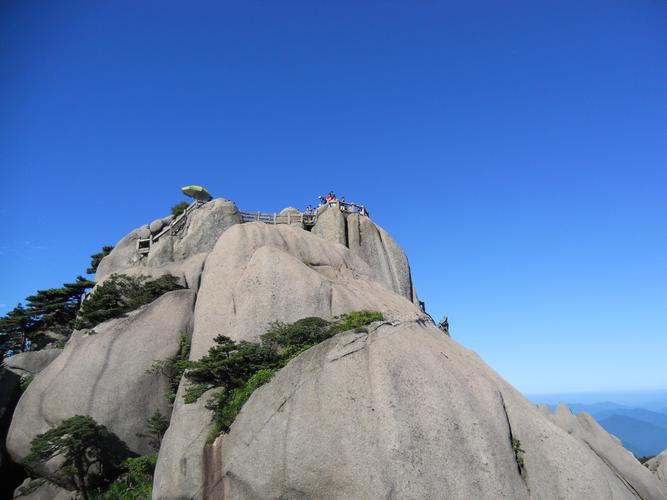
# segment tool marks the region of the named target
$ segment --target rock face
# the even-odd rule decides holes
[[[5,366],[9,369],[20,375],[25,375],[30,374],[35,375],[39,373],[51,363],[56,358],[61,354],[62,349],[47,349],[47,350],[19,353],[5,360]]]
[[[530,403],[475,355],[441,332],[418,307],[407,258],[393,239],[367,217],[327,207],[318,208],[318,219],[311,233],[295,225],[242,224],[236,205],[226,200],[214,200],[190,212],[182,226],[174,225],[142,258],[136,250],[136,241],[164,230],[173,219],[158,219],[128,234],[100,264],[97,275],[98,284],[114,272],[157,277],[166,273],[175,274],[188,289],[170,292],[127,316],[98,325],[93,335],[76,331],[62,352],[37,374],[18,404],[9,430],[8,447],[15,461],[24,459],[35,436],[74,414],[90,415],[119,436],[137,454],[151,453],[147,440],[136,435],[146,431],[146,420],[157,410],[171,419],[158,456],[153,492],[154,499],[375,498],[641,499],[667,499],[667,486],[634,459],[619,443],[587,416],[574,416],[562,407],[553,414]],[[172,411],[166,402],[167,379],[150,369],[154,362],[175,355],[182,334],[192,335],[191,360],[205,355],[218,334],[237,340],[256,340],[273,321],[291,322],[309,316],[332,317],[361,308],[384,312],[386,321],[373,324],[367,333],[343,332],[301,354],[252,395],[227,434],[206,446],[212,414],[206,407],[207,393],[194,404],[183,403],[188,380],[182,379]],[[37,373],[40,367],[17,359],[16,369]],[[48,484],[43,489],[45,495],[68,495]],[[51,470],[45,466],[37,472],[47,477]],[[299,213],[290,207],[281,214]],[[656,460],[656,472],[664,461]]]
[[[168,388],[166,378],[158,373],[148,373],[154,362],[174,355],[178,350],[180,336],[191,331],[191,322],[195,293],[190,290],[180,290],[165,294],[152,303],[131,313],[127,317],[108,321],[95,327],[95,336],[76,331],[63,351],[49,366],[36,376],[17,405],[9,432],[7,443],[9,452],[15,461],[21,462],[29,452],[32,439],[50,428],[56,423],[75,415],[89,415],[115,433],[136,453],[146,454],[151,452],[147,439],[136,435],[146,432],[146,420],[158,409],[164,415],[170,415],[166,395]]]
[[[191,359],[198,359],[207,353],[216,335],[224,335],[236,340],[256,340],[273,321],[292,322],[307,316],[332,317],[357,309],[382,310],[387,318],[394,320],[427,320],[416,306],[375,281],[370,266],[346,247],[332,243],[301,229],[283,225],[273,226],[255,222],[234,226],[224,233],[206,260],[194,315],[195,328],[192,339]],[[170,427],[164,438],[157,465],[154,492],[155,498],[188,498],[202,494],[203,451],[212,414],[204,408],[205,395],[198,404],[185,405],[178,395]],[[179,394],[185,392],[182,381]]]
[[[336,207],[323,206],[318,209],[318,218],[312,232],[325,240],[341,244],[348,247],[368,264],[372,272],[373,279],[387,288],[413,302],[417,302],[416,294],[413,286],[407,258],[402,250],[386,231],[375,224],[367,216],[362,216],[357,213],[343,213]]]
[[[230,227],[241,222],[240,214],[235,204],[229,200],[217,199],[191,211],[185,219],[182,227],[173,231],[177,234],[165,234],[153,246],[148,256],[142,257],[138,254],[136,248],[137,240],[141,238],[147,238],[158,233],[171,221],[170,216],[160,221],[161,225],[156,221],[136,229],[119,241],[115,246],[111,253],[100,262],[96,275],[96,281],[101,281],[110,274],[124,272],[131,268],[144,267],[160,267],[170,263],[182,261],[193,255],[210,251],[221,234]]]
[[[662,453],[646,462],[646,466],[650,472],[654,473],[658,480],[662,481],[663,483],[667,485],[667,450],[664,450]]]
[[[553,414],[546,412],[551,420],[570,434],[578,438],[589,446],[591,450],[625,481],[630,489],[636,492],[642,498],[653,498],[657,495],[652,485],[649,471],[644,467],[637,467],[638,462],[634,455],[622,446],[620,440],[606,432],[591,415],[584,412],[575,416],[565,405],[559,405]]]
[[[332,244],[304,230],[283,225],[274,226],[254,222],[235,226],[222,235],[206,262],[195,312],[195,329],[192,346],[192,358],[197,359],[205,354],[212,345],[214,336],[224,335],[236,340],[257,340],[272,321],[292,322],[307,316],[330,318],[355,309],[381,309],[391,319],[412,319],[422,316],[418,309],[374,280],[374,272],[368,264],[344,246]]]
[[[15,490],[14,499],[27,500],[75,500],[79,495],[75,492],[64,489],[55,484],[42,479],[36,480],[26,479],[22,485]]]
[[[637,486],[641,486],[641,498],[667,498],[667,489],[660,486],[635,459],[634,465],[625,464],[623,473],[642,478],[631,482],[577,436],[569,434],[536,409],[478,358],[429,324],[416,321],[379,325],[368,334],[344,333],[307,351],[278,373],[270,383],[254,392],[223,441],[221,461],[223,465],[224,498],[456,498],[572,498],[601,499],[636,498]],[[524,467],[520,474],[511,439],[519,439]]]

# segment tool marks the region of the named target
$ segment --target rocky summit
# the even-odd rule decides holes
[[[72,416],[90,416],[123,442],[131,456],[149,456],[154,450],[145,422],[156,412],[165,416],[168,427],[162,436],[153,476],[152,497],[156,499],[609,499],[667,499],[664,456],[658,457],[645,467],[587,414],[574,415],[564,406],[553,412],[532,404],[475,354],[441,331],[420,305],[406,256],[394,239],[362,212],[342,210],[338,203],[321,206],[309,219],[295,208],[267,217],[241,212],[231,200],[218,199],[194,203],[183,215],[161,218],[129,232],[99,264],[94,290],[81,308],[117,276],[155,278],[174,276],[178,286],[120,316],[73,331],[63,348],[22,354],[8,362],[0,375],[1,412],[15,404],[5,443],[12,461],[26,466],[33,478],[15,492],[19,498],[72,498],[73,483],[58,476],[59,458],[37,463],[28,460],[35,439]],[[221,390],[211,385],[196,386],[186,372],[230,344],[245,348],[265,341],[262,335],[277,325],[288,325],[308,317],[333,322],[353,311],[377,311],[382,317],[362,326],[334,332],[322,341],[305,344],[249,395],[230,425],[216,430],[211,402]],[[184,357],[186,376],[159,368],[183,355],[184,341],[191,347]],[[28,372],[34,378],[18,401],[17,380]]]

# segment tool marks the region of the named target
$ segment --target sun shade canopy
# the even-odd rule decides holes
[[[181,188],[181,191],[187,196],[193,198],[198,201],[209,201],[212,197],[211,195],[204,187],[195,185],[191,185],[187,186]]]

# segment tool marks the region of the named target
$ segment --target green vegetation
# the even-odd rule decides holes
[[[86,290],[94,286],[93,282],[78,275],[75,282],[65,283],[62,287],[36,291],[38,292],[26,298],[26,307],[20,304],[0,319],[0,334],[3,338],[2,350],[20,350],[25,340],[29,338],[34,340],[40,337],[41,333],[48,330],[67,335],[71,332],[73,322],[79,309],[80,299]]]
[[[88,500],[88,493],[93,487],[107,483],[113,478],[117,476],[121,463],[130,453],[125,444],[116,436],[89,416],[76,415],[63,421],[57,426],[46,432],[35,437],[31,444],[31,452],[26,459],[27,464],[44,463],[56,457],[60,457],[62,462],[57,472],[63,481],[68,481],[80,491],[84,500]]]
[[[182,288],[178,283],[178,279],[171,275],[165,275],[153,280],[146,276],[135,277],[122,274],[114,274],[106,280],[84,301],[79,310],[77,318],[72,324],[75,329],[91,328],[106,320],[123,316],[129,312],[151,302],[166,292]]]
[[[183,201],[175,205],[171,208],[171,212],[174,217],[178,217],[180,215],[187,209],[189,205],[187,202]]]
[[[522,473],[525,465],[523,457],[523,453],[526,453],[521,447],[521,443],[518,439],[512,438],[511,443],[513,451],[515,455],[515,459],[520,473]]]
[[[159,373],[165,376],[169,382],[169,391],[167,395],[168,402],[171,404],[174,402],[180,381],[189,364],[188,360],[190,351],[190,340],[183,334],[180,339],[179,345],[179,349],[176,355],[167,359],[154,362],[148,373]]]
[[[637,459],[638,461],[646,466],[646,462],[647,462],[653,458],[655,457],[655,455],[653,456],[643,456],[637,457]]]
[[[87,274],[95,274],[100,263],[103,258],[110,254],[114,247],[112,246],[103,246],[102,251],[91,256],[91,263],[89,267],[86,271]]]
[[[34,375],[30,374],[28,374],[20,378],[20,387],[21,393],[25,392],[25,391],[33,380],[34,379]]]
[[[60,287],[40,290],[25,299],[26,307],[20,304],[0,319],[0,355],[11,349],[20,351],[26,339],[42,344],[50,342],[49,332],[69,336],[73,329],[73,325],[81,304],[81,297],[96,284],[79,275],[74,282],[64,284]],[[102,251],[91,256],[91,263],[86,272],[90,274],[94,273],[103,257],[109,254],[113,247],[105,246]]]
[[[106,488],[93,492],[92,497],[97,500],[150,500],[152,497],[152,491],[153,475],[157,460],[157,455],[145,455],[126,459],[121,466],[122,474]]]
[[[305,318],[291,324],[273,323],[258,343],[242,341],[236,342],[224,336],[214,338],[216,345],[210,348],[208,354],[199,360],[187,363],[185,375],[192,383],[184,396],[185,402],[190,403],[197,401],[204,392],[215,388],[220,389],[207,401],[207,407],[214,410],[214,426],[209,437],[210,442],[221,432],[227,432],[238,413],[253,391],[270,380],[274,373],[302,352],[340,332],[352,329],[359,332],[366,331],[365,327],[374,321],[384,320],[381,312],[357,311],[342,316],[331,322],[315,317]]]
[[[136,434],[140,437],[145,437],[149,439],[149,445],[157,452],[159,450],[163,436],[169,426],[169,420],[160,413],[159,409],[146,421],[147,425],[147,434]]]

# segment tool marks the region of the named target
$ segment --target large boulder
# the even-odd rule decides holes
[[[174,230],[174,234],[166,233],[152,246],[148,256],[143,257],[136,251],[137,239],[154,236],[171,222],[171,218],[162,219],[162,225],[157,221],[140,227],[131,232],[119,241],[109,255],[103,258],[97,269],[96,281],[101,281],[110,274],[124,272],[133,267],[161,267],[167,264],[184,260],[193,255],[210,251],[221,234],[230,227],[241,222],[239,210],[233,202],[220,198],[206,203],[191,211],[180,226]]]
[[[74,415],[90,415],[98,422],[105,425],[126,443],[133,452],[146,455],[152,451],[147,438],[137,435],[146,432],[146,419],[158,410],[164,415],[169,415],[170,408],[167,400],[168,382],[161,373],[150,370],[154,362],[173,356],[178,352],[180,337],[190,332],[195,294],[192,290],[179,290],[165,294],[150,304],[130,313],[125,317],[108,321],[95,327],[93,335],[79,331],[75,332],[63,351],[55,360],[36,376],[17,405],[7,439],[7,447],[14,460],[20,462],[29,454],[32,438]]]
[[[242,499],[277,498],[381,499],[392,498],[445,498],[466,500],[473,498],[652,499],[667,499],[667,490],[649,475],[631,483],[623,474],[640,476],[641,464],[619,471],[582,440],[560,428],[482,362],[477,355],[465,349],[427,322],[382,323],[367,334],[345,332],[305,352],[280,371],[271,382],[255,391],[223,440],[220,457],[206,457],[223,468],[217,476],[224,479],[216,485],[204,485],[212,497]]]
[[[662,481],[665,484],[667,484],[667,450],[664,450],[663,452],[656,456],[646,462],[646,466],[650,472],[654,473],[658,480]]]
[[[191,359],[198,359],[207,353],[217,335],[224,335],[236,340],[257,340],[273,321],[291,322],[310,316],[331,318],[353,310],[366,309],[382,311],[390,320],[427,320],[417,306],[373,280],[372,271],[366,262],[342,245],[333,243],[301,229],[284,225],[267,225],[260,223],[248,223],[233,227],[223,234],[206,261],[196,304],[191,353]],[[211,412],[205,409],[205,396],[196,404],[183,404],[181,396],[188,381],[184,380],[181,384],[169,428],[162,443],[157,466],[154,487],[154,498],[188,498],[202,494],[203,451],[211,420]]]
[[[363,216],[358,213],[343,213],[335,206],[331,208],[325,205],[319,208],[317,220],[311,232],[329,241],[345,245],[366,262],[372,271],[373,279],[387,288],[411,301],[417,303],[416,293],[414,289],[407,257],[398,245],[385,230],[373,223],[369,217]]]
[[[14,491],[14,499],[19,500],[74,500],[80,498],[80,494],[77,492],[70,491],[44,479],[27,479]]]
[[[19,353],[9,358],[5,359],[4,363],[7,368],[20,375],[26,375],[30,374],[35,375],[39,373],[61,354],[62,349],[47,349],[44,350]]]
[[[423,316],[416,306],[375,281],[373,272],[366,262],[342,245],[332,243],[305,231],[285,225],[273,226],[255,222],[235,226],[223,234],[206,261],[195,312],[195,327],[192,345],[192,358],[197,359],[207,353],[217,335],[224,335],[236,340],[257,340],[273,321],[292,322],[307,316],[330,318],[357,309],[381,310],[390,319],[414,319]]]

